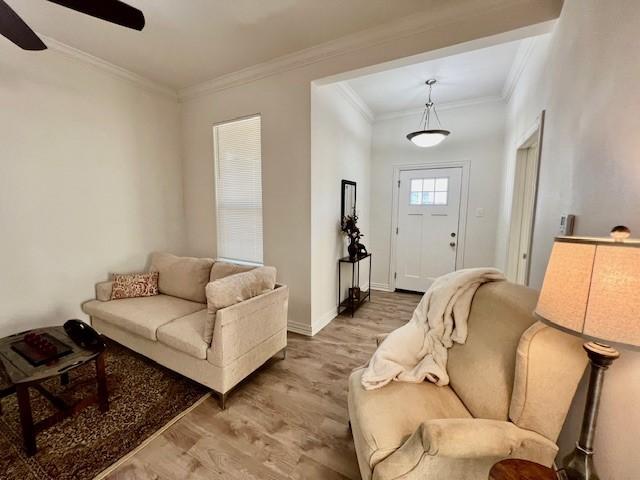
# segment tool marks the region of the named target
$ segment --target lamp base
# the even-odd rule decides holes
[[[591,366],[590,378],[586,403],[580,438],[573,452],[563,459],[564,471],[567,480],[599,480],[593,460],[593,446],[597,416],[604,377],[605,372],[615,359],[619,358],[619,352],[609,346],[594,342],[587,342],[583,347],[587,353]]]
[[[563,471],[566,479],[569,480],[600,480],[600,478],[597,474],[593,460],[593,452],[585,452],[577,443],[574,451],[565,457],[563,461],[564,467]]]

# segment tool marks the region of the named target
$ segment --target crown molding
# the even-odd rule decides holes
[[[504,84],[502,92],[502,96],[505,100],[508,103],[529,61],[535,46],[538,42],[539,37],[531,37],[522,40]]]
[[[369,107],[366,103],[354,89],[346,82],[340,82],[336,84],[338,85],[340,91],[346,99],[353,107],[357,111],[358,111],[367,122],[372,123],[375,118],[373,113]]]
[[[419,14],[414,14],[389,23],[377,26],[317,45],[244,68],[189,87],[177,90],[162,84],[45,35],[36,32],[50,49],[84,62],[118,77],[129,81],[148,90],[182,101],[258,80],[275,74],[284,72],[367,47],[389,42],[457,22],[461,19],[455,16],[445,20],[434,19],[432,11]],[[522,59],[512,66],[513,76],[512,83],[506,83],[504,93],[511,94],[533,49],[534,39],[530,39],[529,46],[521,55]],[[467,16],[473,16],[480,11],[485,12],[500,8],[499,2],[494,6],[480,8],[467,12]],[[538,25],[541,34],[550,31],[556,20],[552,20]]]
[[[446,20],[434,18],[433,11],[412,14],[395,21],[380,25],[333,40],[241,69],[186,88],[178,90],[178,98],[182,101],[202,96],[222,90],[248,83],[276,74],[292,70],[367,47],[389,42],[452,24],[461,20],[459,16],[452,16]],[[466,13],[471,18],[481,12],[486,14],[489,10],[497,10],[501,8],[499,2],[492,6],[482,5]]]
[[[438,111],[442,111],[447,110],[483,104],[498,102],[504,102],[505,100],[502,96],[496,95],[486,96],[443,103],[438,103],[436,107]],[[418,115],[424,112],[424,107],[416,108],[389,112],[375,115],[375,122],[388,120],[410,116]]]
[[[38,33],[37,34],[51,50],[80,61],[99,69],[112,75],[128,81],[147,90],[164,95],[172,99],[177,100],[178,96],[177,91],[171,88],[155,82],[140,75],[117,65],[61,42],[51,37]]]

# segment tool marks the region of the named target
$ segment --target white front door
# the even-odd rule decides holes
[[[400,180],[398,204],[398,217],[396,249],[396,288],[422,292],[426,291],[435,278],[455,270],[458,239],[461,196],[462,171],[461,167],[414,170],[400,170]]]

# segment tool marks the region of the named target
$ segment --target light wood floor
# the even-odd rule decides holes
[[[414,294],[373,292],[372,301],[362,306],[355,317],[340,316],[313,338],[289,333],[287,360],[272,360],[242,383],[228,398],[226,411],[221,411],[215,398],[209,398],[150,443],[110,475],[108,479],[203,479],[248,480],[295,479],[314,480],[360,479],[352,438],[347,426],[347,379],[352,369],[365,363],[375,348],[374,335],[388,332],[408,321],[420,297]]]

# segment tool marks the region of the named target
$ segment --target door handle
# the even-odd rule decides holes
[[[451,242],[449,243],[450,247],[455,247],[456,245],[456,243],[455,242]]]

